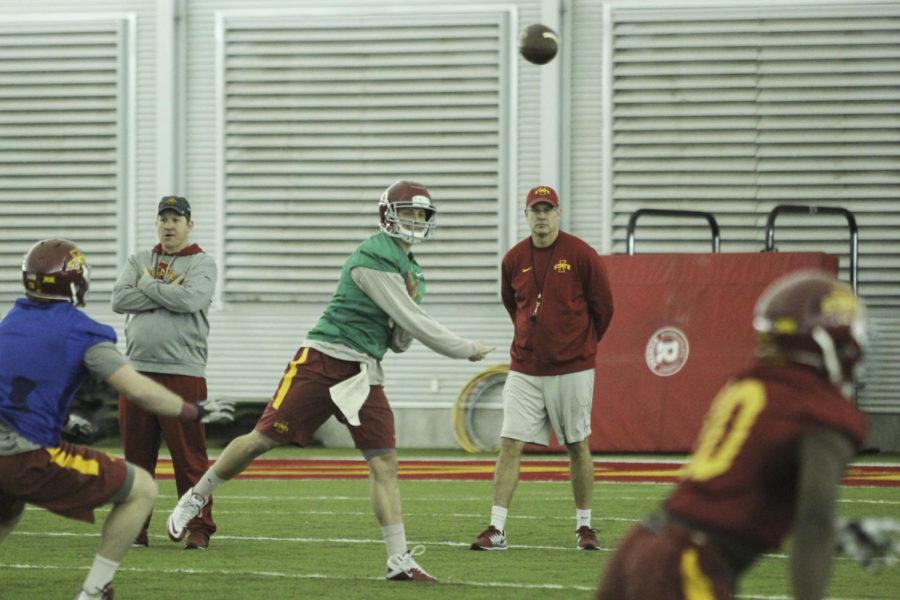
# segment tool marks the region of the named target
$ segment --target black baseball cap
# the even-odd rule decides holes
[[[171,210],[179,214],[185,216],[189,221],[191,218],[191,207],[186,198],[172,195],[162,196],[158,208],[158,214],[162,214],[165,210]]]

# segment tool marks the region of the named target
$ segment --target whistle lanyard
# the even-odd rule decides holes
[[[158,280],[165,281],[177,257],[176,255],[160,254],[156,254],[155,262],[154,266],[154,270],[152,274],[154,279]],[[159,267],[160,263],[163,256],[171,256],[172,258],[168,264],[166,268],[166,273],[164,277],[160,280]]]
[[[530,256],[532,265],[532,272],[537,292],[536,302],[532,313],[529,319],[532,323],[536,321],[539,309],[542,302],[542,290],[554,258],[557,240],[555,240],[552,246],[548,260],[545,266],[544,271],[540,280],[538,280],[536,265],[534,258],[534,242],[529,247]]]

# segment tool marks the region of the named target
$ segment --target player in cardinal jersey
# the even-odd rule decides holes
[[[865,343],[865,309],[851,289],[823,272],[803,271],[783,277],[764,292],[755,309],[754,326],[759,335],[758,360],[753,367],[730,380],[717,395],[707,415],[683,478],[660,511],[629,531],[608,563],[597,597],[603,600],[677,600],[699,598],[721,600],[733,598],[738,579],[761,553],[778,548],[789,534],[794,534],[789,569],[795,599],[821,599],[829,580],[835,536],[834,513],[839,484],[848,462],[863,443],[866,421],[849,399]]]
[[[75,392],[89,374],[106,381],[146,411],[191,422],[229,422],[233,410],[212,399],[188,405],[177,395],[136,371],[116,348],[116,333],[109,326],[96,322],[76,307],[83,306],[89,285],[88,264],[82,251],[72,241],[51,238],[36,243],[23,258],[22,277],[26,298],[20,298],[0,323],[0,542],[12,532],[23,513],[26,502],[63,516],[93,523],[95,508],[108,504],[113,505],[103,525],[99,549],[77,600],[112,599],[111,581],[121,560],[151,509],[158,489],[147,470],[87,447],[62,442],[59,437]]]

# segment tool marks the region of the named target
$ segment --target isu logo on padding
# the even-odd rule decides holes
[[[680,329],[673,327],[665,327],[658,330],[651,335],[645,350],[645,356],[648,367],[654,374],[664,377],[676,374],[686,364],[689,354],[689,345],[686,335]]]

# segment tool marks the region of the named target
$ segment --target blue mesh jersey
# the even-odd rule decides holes
[[[65,422],[71,400],[87,374],[83,358],[88,349],[101,342],[116,342],[116,333],[111,327],[98,323],[71,304],[62,302],[41,302],[21,297],[0,324],[0,422],[30,441],[45,447],[57,447],[60,440],[60,432]]]

